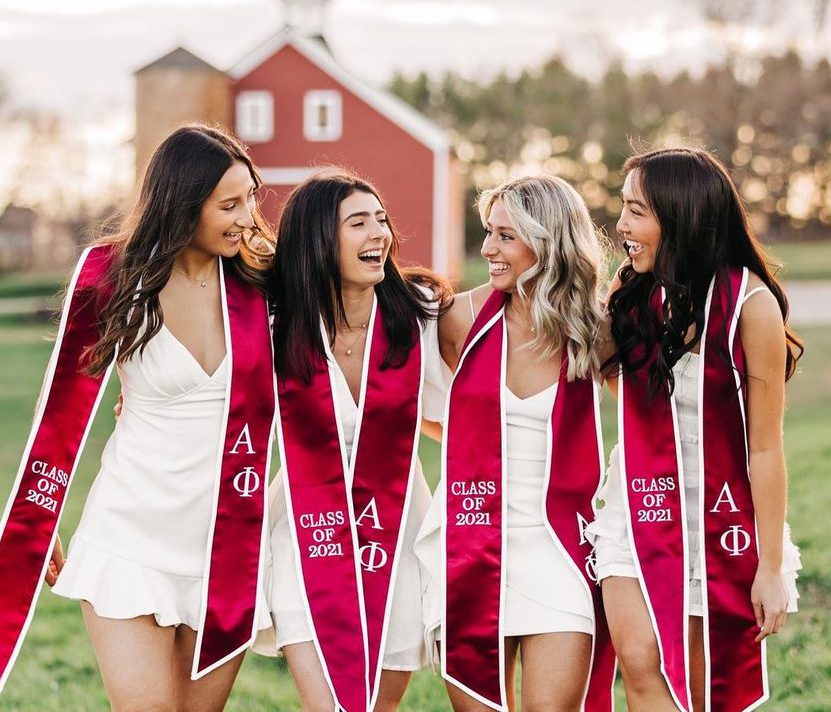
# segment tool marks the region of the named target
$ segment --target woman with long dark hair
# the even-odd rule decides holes
[[[480,254],[489,264],[489,283],[457,297],[439,325],[442,356],[455,373],[450,389],[444,428],[442,479],[415,546],[425,571],[425,622],[429,638],[440,642],[442,672],[453,708],[459,712],[515,709],[515,671],[518,656],[522,663],[522,709],[610,711],[614,660],[584,529],[593,518],[593,503],[602,476],[602,447],[599,425],[599,368],[604,337],[604,316],[599,294],[604,252],[584,201],[569,183],[551,175],[515,179],[482,194],[478,206],[485,233]]]
[[[423,664],[419,571],[411,548],[430,495],[417,458],[418,434],[422,419],[440,421],[443,404],[443,375],[436,333],[436,318],[448,292],[440,280],[425,271],[401,270],[396,263],[399,241],[377,189],[354,175],[333,169],[313,176],[291,192],[280,219],[271,288],[275,312],[273,333],[278,392],[279,428],[282,466],[271,491],[272,601],[276,638],[258,641],[258,653],[284,652],[305,709],[395,710],[405,690],[411,673]]]
[[[608,303],[617,351],[606,365],[618,374],[619,444],[612,454],[607,484],[600,495],[605,501],[589,531],[596,543],[597,569],[613,641],[619,658],[630,710],[741,710],[754,708],[768,696],[764,646],[768,635],[778,633],[796,602],[795,572],[801,566],[786,525],[786,471],[782,441],[785,381],[792,376],[803,347],[787,326],[788,306],[782,289],[771,272],[771,264],[753,234],[740,198],[724,166],[707,151],[680,147],[632,156],[624,166],[623,208],[617,226],[629,259],[621,269]]]
[[[255,193],[261,182],[243,146],[218,129],[195,125],[175,130],[158,146],[146,170],[135,206],[117,234],[100,240],[84,252],[69,287],[58,337],[0,543],[4,628],[2,652],[25,632],[28,608],[38,589],[28,572],[44,573],[55,594],[81,601],[81,608],[113,710],[223,709],[246,648],[259,629],[268,625],[262,589],[265,537],[265,486],[274,416],[273,370],[265,286],[274,240],[258,212]],[[89,427],[113,366],[118,369],[124,403],[64,563],[55,524]]]

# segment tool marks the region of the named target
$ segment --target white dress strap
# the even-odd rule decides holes
[[[468,292],[468,299],[470,308],[471,318],[474,322],[476,318],[476,313],[474,307],[472,294],[472,290]]]
[[[745,295],[742,301],[742,306],[753,294],[767,289],[767,285],[762,285],[753,289]]]

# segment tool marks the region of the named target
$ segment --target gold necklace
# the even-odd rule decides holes
[[[517,313],[515,310],[511,310],[515,320],[522,326],[526,328],[530,329],[532,336],[536,336],[537,330],[530,317],[527,320],[519,315]]]
[[[367,323],[361,323],[360,330],[357,336],[352,342],[345,346],[345,353],[347,356],[351,356],[353,347],[355,346],[363,334],[367,327]],[[343,342],[344,340],[341,333],[336,333],[336,340],[339,336]]]
[[[207,286],[207,282],[205,279],[193,277],[189,275],[182,269],[174,264],[174,269],[178,271],[184,275],[188,279],[199,283],[201,287],[205,288]]]

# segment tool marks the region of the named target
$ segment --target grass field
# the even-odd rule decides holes
[[[787,712],[821,712],[831,709],[831,547],[827,546],[831,505],[831,368],[831,329],[802,330],[808,348],[800,373],[789,387],[789,408],[786,418],[786,442],[790,471],[790,519],[796,542],[801,546],[804,568],[800,577],[801,613],[791,618],[788,627],[768,646],[772,697],[769,709]],[[0,710],[20,710],[26,712],[58,712],[107,710],[107,702],[77,604],[42,591],[35,618],[18,661],[0,701]],[[43,326],[21,325],[0,326],[0,481],[0,499],[5,502],[30,427],[33,407],[51,347]],[[248,654],[227,709],[240,712],[299,710],[298,699],[283,662]],[[118,385],[113,383],[98,415],[66,506],[61,526],[61,536],[67,544],[76,525],[102,449],[112,425],[111,407]],[[450,710],[440,679],[428,669],[415,675],[401,709],[411,712],[437,712]],[[438,447],[431,443],[422,444],[422,458],[432,486],[437,478]],[[615,437],[610,398],[604,398],[604,429],[608,451]]]

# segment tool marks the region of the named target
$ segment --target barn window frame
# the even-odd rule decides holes
[[[270,92],[262,90],[243,91],[237,96],[236,105],[236,133],[241,140],[252,143],[258,143],[270,141],[274,136],[274,98]]]
[[[328,141],[336,141],[341,138],[343,126],[343,104],[341,92],[334,90],[309,90],[304,97],[304,137],[309,141],[323,142]]]

